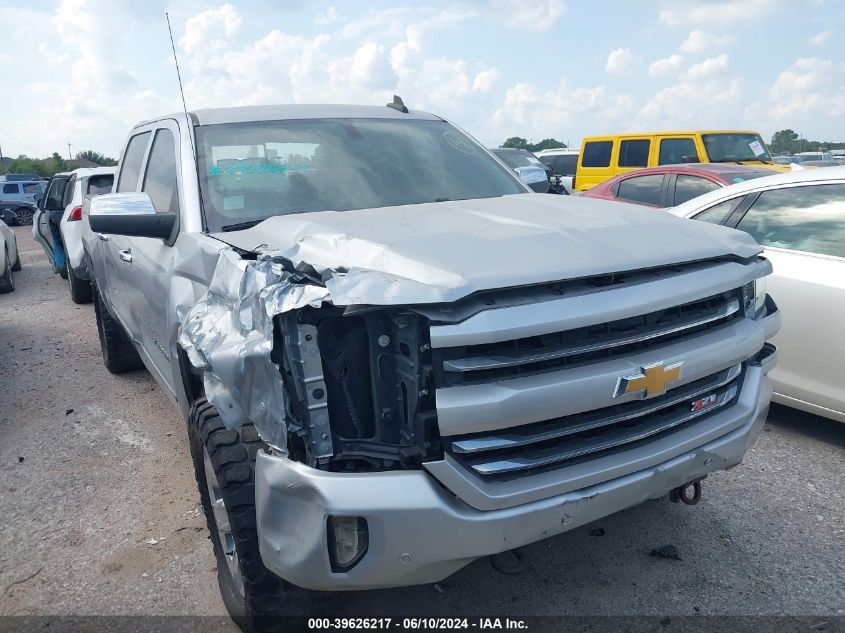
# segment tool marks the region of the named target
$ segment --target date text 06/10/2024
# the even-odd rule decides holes
[[[307,624],[310,631],[329,630],[364,630],[381,629],[418,630],[447,630],[451,629],[468,630],[524,630],[529,628],[524,620],[507,618],[433,618],[418,617],[401,619],[395,618],[380,617],[376,618],[309,618]]]

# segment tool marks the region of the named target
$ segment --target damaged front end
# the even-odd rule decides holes
[[[201,374],[206,397],[215,406],[228,429],[251,422],[271,449],[309,466],[338,473],[420,468],[423,461],[443,456],[436,422],[431,355],[426,317],[402,307],[335,306],[322,275],[306,265],[295,268],[291,262],[267,252],[254,260],[242,259],[230,248],[221,253],[207,296],[190,310],[182,325],[179,340],[195,370]]]

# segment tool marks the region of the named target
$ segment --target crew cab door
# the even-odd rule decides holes
[[[100,293],[107,305],[111,314],[120,321],[131,338],[137,341],[138,321],[132,314],[127,284],[132,282],[126,269],[131,262],[127,261],[130,237],[118,235],[97,234],[96,239],[90,240],[87,245],[94,270],[94,278]],[[129,140],[122,156],[117,177],[116,193],[138,191],[142,167],[152,135],[151,131],[141,128]]]
[[[67,185],[70,180],[70,175],[53,176],[49,183],[45,196],[39,203],[33,217],[33,226],[32,233],[33,237],[42,247],[50,262],[53,263],[53,239],[49,224],[49,216],[51,211],[64,210],[64,202]]]
[[[132,320],[137,323],[137,341],[141,346],[149,366],[173,392],[174,378],[171,363],[171,339],[175,335],[168,319],[174,258],[173,241],[137,236],[125,238],[125,252],[121,261],[127,300]],[[139,190],[148,194],[157,213],[180,214],[179,149],[179,130],[174,121],[159,121],[156,125],[139,183]]]

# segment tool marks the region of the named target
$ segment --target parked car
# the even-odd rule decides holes
[[[810,161],[829,161],[834,159],[830,152],[816,151],[805,151],[803,152],[799,152],[791,156],[792,162],[803,163]]]
[[[43,194],[46,187],[46,180],[40,180],[31,181],[21,180],[6,180],[0,180],[0,199],[4,202],[25,202],[31,204],[35,204],[37,194]]]
[[[516,173],[519,178],[534,191],[538,193],[549,193],[551,189],[551,179],[553,175],[541,161],[533,154],[525,149],[505,148],[490,148],[491,152]]]
[[[110,167],[76,169],[73,173],[67,187],[69,199],[60,223],[60,229],[65,250],[67,266],[67,277],[71,299],[75,304],[90,303],[92,298],[88,269],[88,262],[84,259],[81,222],[84,210],[89,206],[92,199],[98,195],[111,192],[114,180],[115,168]]]
[[[8,227],[3,221],[0,221],[0,247],[2,247],[2,252],[0,252],[0,293],[7,293],[14,290],[14,284],[12,272],[22,270],[19,253],[17,247],[16,236],[13,230]]]
[[[577,171],[578,157],[580,153],[580,148],[558,148],[543,150],[537,154],[537,157],[546,164],[554,175],[560,176],[562,184],[566,191],[570,194],[574,192],[573,181]]]
[[[296,610],[305,588],[329,592],[438,582],[478,557],[499,553],[572,529],[672,490],[674,499],[696,502],[704,475],[737,465],[765,423],[775,349],[765,341],[778,329],[779,312],[760,284],[771,268],[753,239],[741,232],[606,201],[534,194],[476,141],[440,117],[409,110],[397,99],[388,107],[290,105],[210,109],[152,119],[133,127],[121,156],[114,193],[95,197],[83,222],[83,244],[91,263],[96,318],[104,364],[114,373],[146,365],[186,418],[194,463],[226,607],[241,620]]]
[[[73,171],[57,174],[50,182],[47,195],[35,215],[33,237],[42,247],[50,262],[53,262],[53,237],[48,220],[51,211],[62,211],[60,230],[65,253],[66,265],[62,270],[54,270],[68,280],[71,299],[76,303],[89,303],[92,299],[87,262],[84,258],[80,222],[84,210],[94,196],[111,192],[114,179],[115,167],[100,167],[98,168],[80,168]]]
[[[576,175],[576,190],[585,191],[613,177],[636,169],[671,164],[694,163],[727,163],[759,166],[782,172],[790,170],[787,166],[774,164],[760,135],[752,131],[712,131],[649,132],[634,134],[599,136],[584,138]]]
[[[32,225],[34,214],[37,208],[37,204],[19,201],[12,201],[0,200],[0,219],[10,226],[17,226]],[[44,194],[36,194],[38,196]]]
[[[841,365],[845,352],[845,334],[843,328],[845,313],[845,166],[802,171],[753,180],[711,192],[668,211],[677,215],[745,230],[764,247],[764,255],[773,263],[774,273],[767,280],[768,290],[784,312],[783,327],[774,340],[781,353],[777,369],[772,372],[776,402],[840,421],[845,421],[845,386]]]
[[[661,208],[675,206],[713,190],[743,181],[773,175],[771,170],[732,164],[710,163],[701,163],[692,165],[669,165],[632,171],[606,181],[581,194],[588,197],[634,203]]]
[[[54,238],[49,223],[50,213],[59,211],[64,212],[70,200],[72,189],[67,187],[73,172],[59,172],[49,179],[45,194],[39,198],[36,211],[33,217],[33,224],[32,233],[33,239],[41,245],[55,273],[60,274],[62,278],[67,279],[67,266],[57,267],[54,262],[53,253]]]

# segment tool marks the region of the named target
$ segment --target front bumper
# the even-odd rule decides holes
[[[370,589],[437,582],[477,558],[513,549],[575,528],[664,494],[676,487],[714,471],[728,469],[740,463],[747,449],[754,443],[766,419],[772,389],[767,373],[775,363],[775,351],[770,345],[757,363],[750,361],[738,403],[720,415],[734,416],[731,432],[656,465],[605,482],[517,506],[489,511],[477,510],[459,500],[425,471],[398,471],[378,473],[333,473],[316,470],[282,457],[259,452],[256,468],[256,501],[260,550],[265,566],[294,585],[316,590]],[[331,572],[326,525],[328,516],[357,516],[366,518],[369,528],[369,550],[358,564],[346,573]]]

